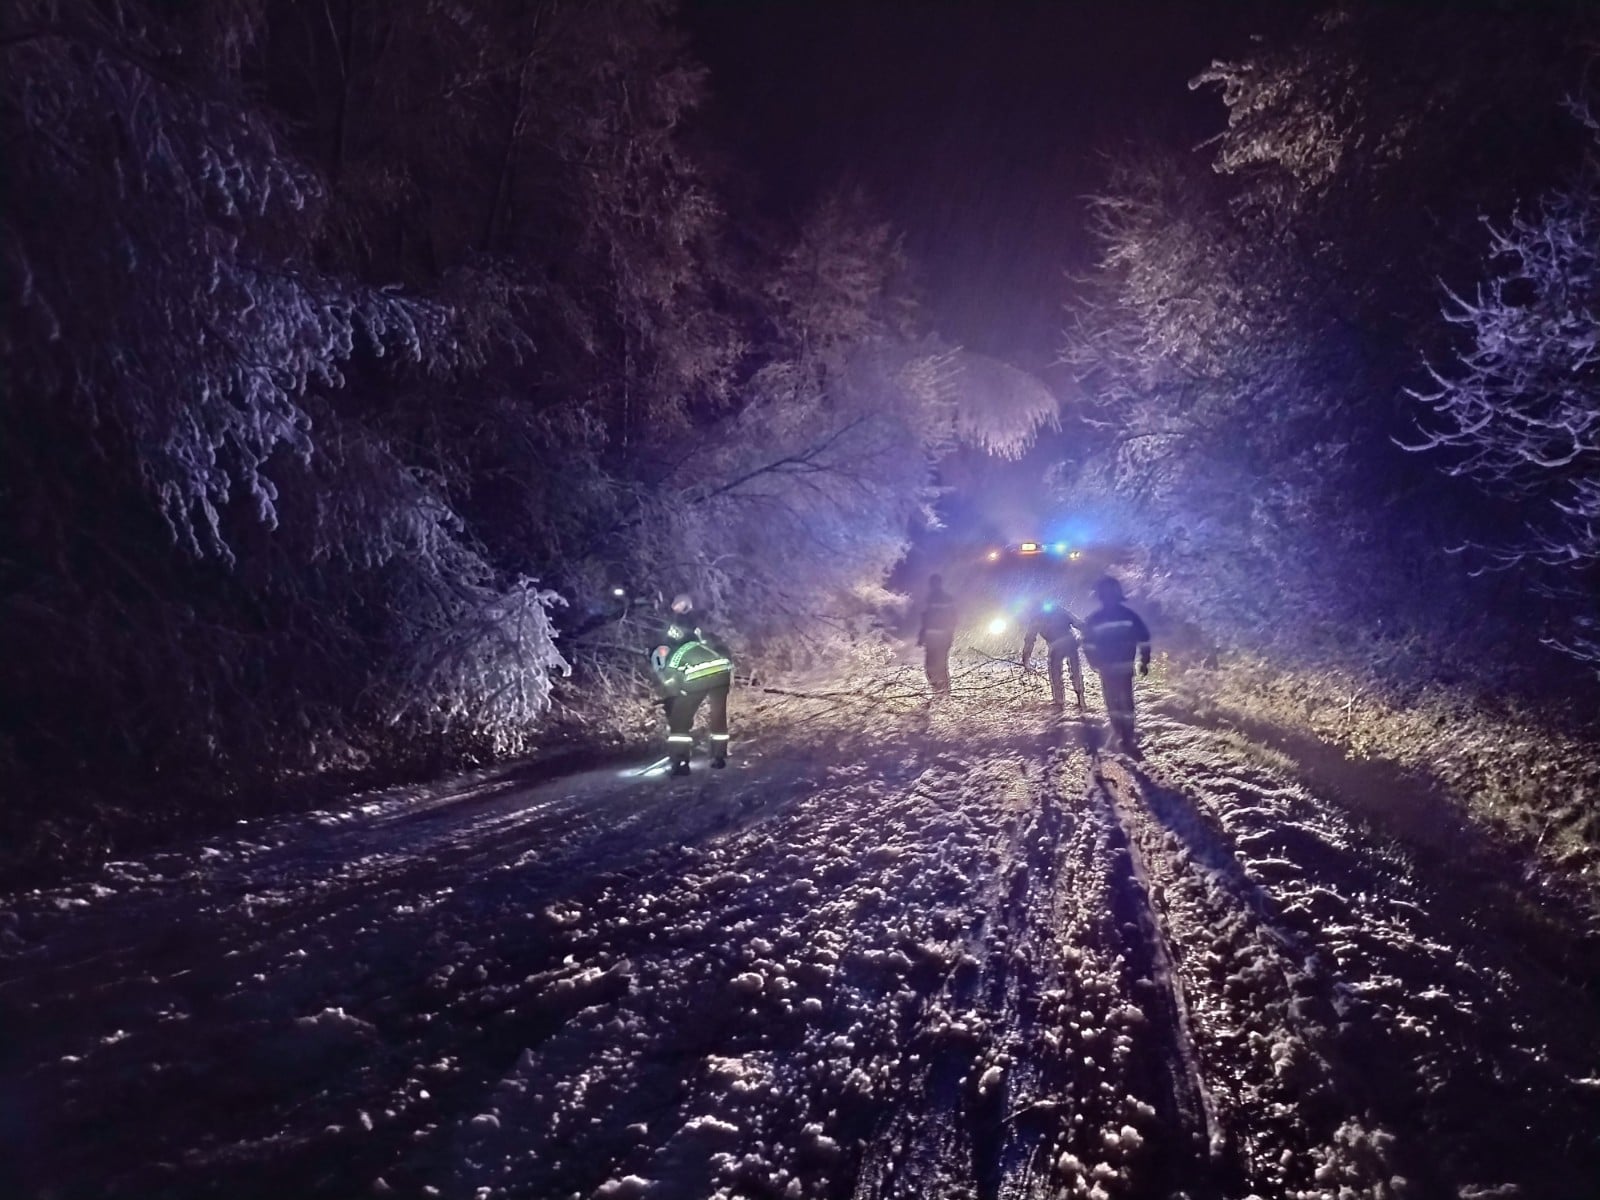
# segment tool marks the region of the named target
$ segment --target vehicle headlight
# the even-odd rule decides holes
[[[1006,617],[1002,616],[996,616],[988,624],[988,632],[992,635],[998,635],[1004,633],[1008,625],[1008,621]]]

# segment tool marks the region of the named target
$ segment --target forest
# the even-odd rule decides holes
[[[1214,131],[1199,147],[1129,128],[1104,149],[1081,229],[1081,261],[1061,264],[1048,370],[1017,370],[939,324],[926,270],[868,185],[844,172],[776,205],[718,135],[717,78],[699,59],[681,7],[665,0],[381,4],[371,0],[18,0],[0,18],[0,137],[3,141],[0,498],[0,834],[10,866],[34,870],[336,790],[654,730],[637,622],[683,589],[730,634],[748,677],[873,660],[906,611],[890,575],[949,498],[940,470],[956,454],[1049,460],[1040,503],[1092,511],[1138,552],[1127,579],[1210,649],[1359,677],[1399,702],[1433,688],[1516,706],[1552,728],[1593,719],[1600,658],[1600,108],[1591,85],[1597,20],[1588,5],[1330,6],[1184,81],[1216,106]]]

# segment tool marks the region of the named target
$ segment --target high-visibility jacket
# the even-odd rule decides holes
[[[667,625],[659,642],[650,652],[651,666],[664,693],[671,696],[708,691],[730,684],[733,670],[732,659],[715,640],[698,627],[682,623]]]

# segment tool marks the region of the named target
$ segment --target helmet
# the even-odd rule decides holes
[[[670,607],[674,613],[685,614],[692,610],[694,606],[692,597],[687,592],[679,592],[672,600]]]
[[[1119,582],[1114,577],[1106,576],[1098,580],[1093,586],[1093,594],[1103,603],[1112,603],[1121,602],[1124,598],[1124,592]]]

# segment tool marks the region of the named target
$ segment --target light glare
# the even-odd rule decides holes
[[[654,777],[665,773],[672,766],[672,760],[670,756],[661,758],[645,766],[625,769],[618,772],[619,777]]]

